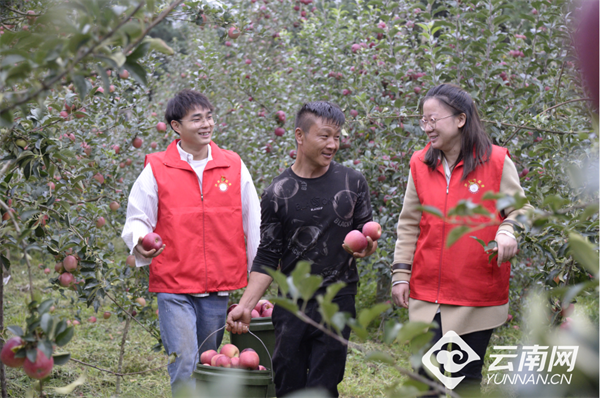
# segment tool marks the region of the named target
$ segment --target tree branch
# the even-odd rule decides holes
[[[156,335],[149,330],[141,323],[127,311],[107,292],[105,290],[105,295],[114,303],[126,314],[132,319],[136,322],[145,330],[150,334],[155,337],[157,337]]]
[[[185,0],[177,0],[172,3],[143,31],[141,36],[135,41],[129,44],[122,52],[126,55],[141,42],[144,38],[150,31],[153,28],[159,23],[175,8],[181,4]]]
[[[145,3],[145,0],[142,0],[135,9],[122,20],[119,23],[119,24],[97,43],[93,45],[86,51],[77,56],[69,67],[59,74],[47,82],[42,82],[42,87],[36,91],[22,99],[8,106],[0,111],[0,115],[5,113],[19,106],[28,102],[39,95],[44,91],[48,90],[57,82],[71,72],[78,63],[93,52],[97,48],[109,38],[113,36],[123,25],[129,21],[131,17],[137,13]]]
[[[584,101],[588,101],[590,102],[594,100],[590,98],[581,98],[577,99],[574,99],[566,101],[551,107],[544,110],[537,115],[540,115],[551,110],[559,107],[566,104],[574,102]]]

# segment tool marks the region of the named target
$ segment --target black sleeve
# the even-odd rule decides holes
[[[363,175],[361,173],[358,181],[357,192],[358,196],[354,213],[353,226],[354,229],[361,230],[364,224],[372,220],[372,209],[370,199],[370,194],[367,182]]]
[[[277,269],[283,252],[283,230],[281,222],[277,216],[275,209],[276,204],[274,196],[267,189],[263,194],[261,200],[261,222],[260,231],[261,237],[259,246],[250,272],[259,272],[267,275],[265,268]]]

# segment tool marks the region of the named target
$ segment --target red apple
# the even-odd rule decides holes
[[[358,115],[358,111],[353,109],[350,111],[350,115],[353,117],[357,117]]]
[[[263,305],[263,311],[261,313],[261,317],[265,317],[267,318],[272,316],[273,308],[273,307],[266,308],[265,309]]]
[[[344,241],[345,246],[352,252],[362,252],[367,248],[368,242],[365,236],[361,232],[357,230],[353,230],[348,233],[345,238]]]
[[[507,318],[507,322],[508,322],[512,321],[513,317],[511,314],[508,314]]]
[[[102,174],[98,173],[94,175],[93,178],[101,184],[105,183],[104,182],[104,178]]]
[[[219,353],[225,355],[230,358],[237,357],[239,357],[240,352],[239,351],[239,350],[235,345],[231,344],[225,344],[221,349]]]
[[[140,306],[145,307],[146,305],[146,301],[143,297],[139,297],[135,299],[135,302],[139,304]]]
[[[222,354],[217,354],[212,357],[210,362],[211,366],[216,366],[216,362],[220,357],[224,357],[224,355]]]
[[[104,217],[101,216],[97,218],[96,222],[96,226],[99,228],[101,228],[105,225],[106,221],[105,221]]]
[[[228,308],[227,313],[227,314],[233,310],[234,308],[238,306],[238,304],[233,304]]]
[[[109,319],[111,316],[111,312],[107,311],[103,313],[103,318],[105,319]]]
[[[148,234],[143,238],[142,245],[143,249],[147,251],[153,250],[158,250],[163,247],[163,242],[161,237],[157,234],[153,232]]]
[[[136,148],[140,148],[142,146],[143,142],[143,140],[139,137],[135,137],[132,142],[132,145]]]
[[[36,361],[33,363],[26,358],[25,359],[23,366],[24,371],[29,377],[40,380],[45,378],[51,373],[54,363],[53,357],[48,358],[38,347]]]
[[[118,210],[120,208],[120,204],[118,202],[114,201],[112,201],[109,205],[109,207],[113,212]]]
[[[64,271],[64,267],[62,262],[58,262],[60,263],[56,263],[54,269],[55,267],[55,272],[59,273],[59,274],[63,272]]]
[[[283,128],[279,127],[277,127],[274,132],[275,135],[280,137],[284,135],[285,134],[285,130]]]
[[[14,336],[6,341],[4,345],[0,354],[0,359],[4,365],[11,367],[17,368],[22,366],[26,358],[15,358],[15,352],[12,350],[17,347],[24,346],[25,342],[22,338],[18,336]]]
[[[47,276],[51,271],[49,268],[45,268],[44,271],[44,272]]]
[[[275,115],[276,120],[281,123],[285,123],[286,119],[286,115],[285,112],[281,111],[277,111]]]
[[[264,371],[268,369],[262,365],[259,365],[258,370]]]
[[[231,358],[225,355],[220,355],[215,362],[215,366],[220,367],[226,368],[230,368],[231,366]]]
[[[128,71],[124,69],[119,75],[121,77],[119,78],[126,79],[129,77],[129,73]]]
[[[77,268],[78,263],[77,259],[74,256],[71,255],[67,256],[63,259],[63,266],[66,271],[71,272],[75,271]]]
[[[92,323],[96,323],[97,319],[95,316],[91,316],[88,320],[88,322]]]
[[[239,357],[234,357],[232,358],[231,359],[231,367],[234,368],[238,368],[239,366]]]
[[[566,317],[570,316],[573,313],[574,309],[574,305],[575,304],[571,303],[567,307],[562,309],[561,312],[561,316]]]
[[[262,299],[258,301],[254,308],[254,310],[255,310],[260,313],[264,304],[268,302],[268,300],[264,299]]]
[[[69,287],[74,284],[75,280],[74,276],[70,273],[68,272],[64,272],[59,276],[58,281],[59,279],[59,284],[64,287]]]
[[[126,259],[126,264],[130,267],[134,268],[136,266],[136,262],[135,257],[134,255],[129,255]]]
[[[256,352],[252,351],[246,351],[242,353],[241,352],[240,357],[239,364],[240,368],[254,370],[258,369],[259,364],[260,360],[258,355]]]
[[[251,318],[258,318],[260,317],[260,313],[258,311],[254,310],[252,310],[251,314]]]
[[[158,122],[156,126],[157,131],[161,132],[165,132],[167,128],[166,125],[166,123],[162,122]]]
[[[202,353],[200,358],[200,362],[204,364],[210,364],[213,357],[219,354],[214,350],[207,350]]]
[[[373,241],[374,241],[378,240],[381,236],[382,232],[382,229],[379,223],[372,221],[371,222],[367,222],[363,227],[362,231],[363,235],[370,237]]]
[[[235,27],[231,27],[228,32],[228,34],[229,38],[233,39],[237,39],[240,35],[240,31]]]
[[[157,143],[155,142],[151,142],[150,146],[152,149],[156,149],[157,147]]]
[[[251,348],[246,348],[242,350],[240,354],[244,352],[250,351],[255,352],[255,350]]]
[[[294,150],[290,150],[289,154],[290,158],[295,159],[297,156],[297,151],[293,149]]]

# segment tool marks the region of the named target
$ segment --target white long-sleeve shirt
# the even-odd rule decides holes
[[[121,236],[129,248],[131,253],[135,255],[137,268],[150,265],[152,260],[141,256],[138,252],[133,250],[139,239],[154,230],[157,222],[158,206],[158,186],[150,164],[148,163],[132,187],[128,201],[126,222]],[[248,169],[242,161],[241,168],[241,193],[243,228],[246,239],[246,247],[248,270],[249,271],[255,257],[260,240],[260,202]],[[202,190],[202,180],[205,167],[212,159],[211,149],[208,145],[208,157],[198,161],[194,160],[192,155],[184,151],[178,142],[177,148],[182,160],[188,163],[197,174],[200,188]],[[199,298],[208,294],[193,294]],[[218,292],[225,296],[228,292]]]

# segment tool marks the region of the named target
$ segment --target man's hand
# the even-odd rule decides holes
[[[377,248],[377,241],[373,241],[370,237],[366,237],[368,244],[366,249],[362,252],[354,252],[348,248],[345,244],[342,244],[343,248],[349,253],[353,255],[354,258],[363,258],[369,256],[375,252]]]
[[[392,287],[392,294],[393,300],[396,305],[401,307],[408,308],[410,288],[409,290],[409,284],[405,283],[400,283]]]
[[[142,247],[143,238],[139,236],[138,243],[134,248],[134,250],[138,252],[141,255],[146,258],[153,258],[157,256],[162,253],[166,245],[163,244],[163,245],[159,250],[153,249],[149,251],[144,250],[143,245]]]
[[[251,319],[251,310],[238,305],[234,309],[230,311],[227,317],[226,324],[226,329],[232,333],[237,334],[247,333],[249,330],[249,326]]]
[[[516,239],[504,234],[498,234],[496,237],[497,247],[491,250],[498,253],[497,260],[499,265],[513,258],[516,254],[518,250],[518,245]]]

